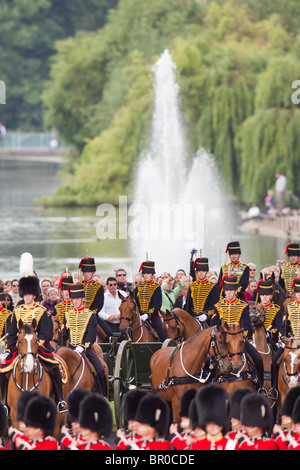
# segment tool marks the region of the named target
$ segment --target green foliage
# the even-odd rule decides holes
[[[163,50],[168,48],[177,67],[183,108],[192,154],[200,147],[205,147],[213,154],[229,194],[246,202],[262,202],[267,190],[275,184],[275,171],[279,169],[288,176],[290,189],[296,190],[299,177],[299,109],[291,102],[292,82],[300,78],[298,59],[300,51],[298,3],[294,0],[286,7],[280,0],[218,0],[207,2],[192,0],[120,0],[117,8],[111,11],[106,26],[95,33],[83,33],[57,43],[57,53],[52,61],[51,78],[44,93],[47,125],[56,127],[65,140],[80,149],[82,155],[76,162],[73,174],[51,199],[54,204],[92,204],[104,202],[117,202],[120,194],[130,194],[137,157],[146,141],[150,124],[153,96],[151,77],[151,67]]]

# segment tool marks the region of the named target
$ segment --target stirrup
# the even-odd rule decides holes
[[[267,394],[267,398],[277,401],[279,396],[279,392],[278,391],[275,387],[271,387],[268,391]]]
[[[57,403],[57,411],[58,413],[62,413],[68,411],[68,407],[67,403],[63,400],[62,400]]]

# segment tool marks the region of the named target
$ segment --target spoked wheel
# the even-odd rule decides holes
[[[116,358],[114,377],[114,404],[116,423],[118,428],[122,427],[126,427],[124,416],[124,405],[126,393],[130,390],[136,388],[137,381],[136,364],[134,352],[130,341],[121,341]]]

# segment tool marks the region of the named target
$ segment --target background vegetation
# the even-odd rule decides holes
[[[24,0],[11,2],[20,5],[33,3],[29,30],[21,28],[19,37],[15,39],[14,60],[10,62],[12,76],[14,63],[18,63],[21,78],[23,44],[35,51],[35,14],[44,19],[40,26],[45,32],[42,39],[48,52],[39,56],[29,55],[23,66],[39,83],[33,87],[24,79],[24,87],[16,83],[16,99],[27,96],[25,90],[30,89],[30,99],[18,111],[15,105],[15,121],[20,125],[55,127],[64,141],[74,147],[64,178],[64,183],[48,202],[59,205],[91,205],[106,202],[118,203],[119,194],[130,194],[136,162],[141,150],[147,141],[153,103],[152,66],[164,49],[169,49],[177,66],[182,105],[191,147],[191,157],[200,146],[207,148],[214,156],[230,197],[249,203],[262,203],[268,189],[274,186],[275,170],[280,170],[288,177],[289,189],[295,191],[299,190],[300,150],[300,120],[299,107],[292,103],[292,82],[300,78],[300,3],[296,0],[285,2],[278,0],[201,0],[119,0],[106,16],[109,0],[83,2],[77,1]],[[72,8],[70,25],[64,8],[77,4],[87,4],[87,9]],[[26,117],[30,107],[36,110],[29,122]],[[13,24],[8,30],[7,45],[12,39]],[[65,38],[55,43],[55,54],[53,37]],[[5,50],[1,37],[0,55]]]

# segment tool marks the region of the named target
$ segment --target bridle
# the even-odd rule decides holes
[[[235,356],[241,356],[241,367],[240,371],[235,374],[239,374],[244,367],[246,362],[245,351],[244,346],[240,352],[231,353],[229,349],[229,345],[227,341],[224,342],[227,349],[227,353],[221,354],[219,346],[221,344],[217,340],[217,336],[225,334],[226,335],[237,335],[244,332],[243,328],[237,331],[230,331],[230,332],[226,329],[217,332],[217,326],[214,326],[211,335],[211,339],[209,349],[210,352],[211,347],[214,354],[212,356],[217,363],[218,363],[221,370],[224,370],[224,359],[228,359],[230,363],[228,370],[233,374],[234,365],[232,359]],[[243,336],[243,343],[245,346],[245,340]]]
[[[284,382],[289,388],[290,386],[290,382],[289,378],[291,377],[295,377],[297,382],[299,382],[300,374],[300,368],[298,371],[292,372],[289,373],[287,369],[287,362],[284,356],[281,365],[281,375]],[[291,346],[285,345],[284,348],[290,350],[295,351],[300,349],[300,343],[298,346],[294,347],[292,345],[294,340],[298,340],[298,338],[290,338],[291,340]],[[283,369],[284,371],[285,377],[283,374]],[[299,362],[300,364],[300,360],[299,358]]]
[[[140,325],[134,328],[132,328],[133,322],[136,316],[137,312],[137,305],[134,299],[129,299],[126,298],[122,299],[122,304],[127,302],[133,304],[133,306],[131,310],[131,316],[127,317],[128,316],[121,316],[120,319],[120,323],[122,319],[128,322],[128,325],[124,331],[131,339],[132,337],[132,333],[137,330],[141,328],[141,337],[142,335],[142,322],[140,322]]]
[[[170,322],[171,320],[175,320],[176,324],[176,326],[171,326],[167,324],[166,326],[172,330],[176,330],[177,332],[177,336],[174,338],[172,338],[176,341],[182,340],[183,338],[183,332],[181,333],[180,329],[180,325],[182,325],[184,332],[184,327],[185,327],[184,323],[172,309],[169,313],[173,315],[167,318],[165,317],[163,317],[164,322]]]
[[[39,387],[42,379],[43,373],[43,369],[37,357],[37,353],[32,352],[30,346],[27,352],[22,355],[19,346],[21,342],[18,338],[17,343],[17,347],[18,355],[13,367],[12,376],[15,384],[18,390],[22,392],[26,390],[31,391]],[[34,366],[32,371],[28,372],[25,370],[26,360],[27,356],[32,356],[34,361]],[[29,330],[24,329],[19,331],[19,335],[24,332],[25,334],[24,338],[26,339],[29,346],[30,344],[29,338],[26,338],[26,335],[31,335],[36,332],[32,329],[30,334]],[[21,385],[17,382],[16,375],[17,368],[20,363],[18,371],[22,378]],[[29,390],[28,387],[29,379],[28,375],[32,375],[33,381],[33,385]],[[37,382],[35,382],[35,375],[39,376]],[[25,388],[23,388],[23,381],[25,375]]]

